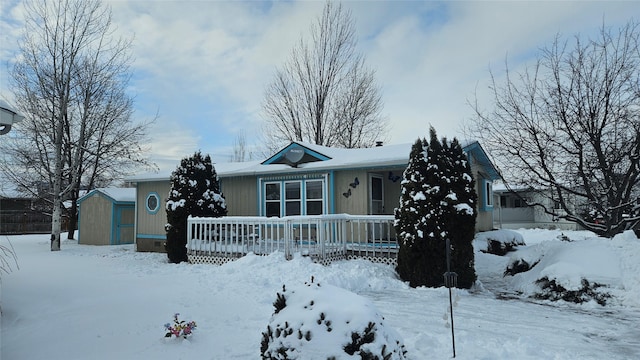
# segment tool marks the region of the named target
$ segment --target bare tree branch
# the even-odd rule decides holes
[[[300,40],[292,50],[289,60],[277,70],[273,82],[266,88],[262,109],[266,124],[264,133],[268,148],[276,148],[289,141],[303,141],[326,146],[337,146],[351,148],[373,146],[377,140],[385,140],[386,121],[380,114],[382,110],[380,91],[375,82],[374,72],[366,67],[363,56],[356,53],[355,24],[350,12],[337,5],[327,1],[322,16],[312,25],[310,41]]]
[[[129,174],[136,165],[153,166],[143,157],[144,149],[138,144],[146,142],[146,129],[150,122],[135,123],[131,120],[133,109],[133,100],[126,92],[130,75],[129,71],[131,39],[115,39],[112,28],[110,8],[97,1],[67,0],[57,1],[33,0],[26,3],[27,13],[23,40],[20,47],[21,55],[11,71],[12,88],[18,106],[26,116],[9,142],[0,145],[9,158],[0,165],[20,190],[51,201],[52,223],[51,250],[59,250],[63,201],[70,200],[72,205],[68,214],[71,221],[69,235],[72,239],[77,213],[76,204],[81,188],[90,190],[97,185],[107,185]]]
[[[603,26],[597,38],[585,41],[578,35],[571,41],[562,41],[558,36],[550,46],[543,49],[535,65],[513,77],[506,64],[506,80],[500,85],[493,76],[490,88],[493,96],[493,110],[482,112],[477,100],[473,106],[477,114],[470,124],[470,130],[479,137],[499,165],[506,180],[512,185],[537,189],[540,195],[559,203],[564,212],[561,216],[599,234],[610,235],[638,226],[638,207],[640,192],[640,25],[632,20],[617,33]],[[529,204],[538,206],[551,215],[556,213],[547,203]]]

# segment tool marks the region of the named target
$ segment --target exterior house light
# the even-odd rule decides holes
[[[0,99],[0,135],[3,135],[9,132],[14,124],[24,119],[24,116],[21,115],[12,107],[4,100]]]

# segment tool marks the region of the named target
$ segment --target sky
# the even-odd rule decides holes
[[[264,90],[272,80],[276,69],[284,64],[296,42],[303,36],[308,36],[310,24],[321,14],[324,1],[241,1],[109,0],[117,35],[134,38],[131,54],[134,59],[129,91],[135,100],[134,122],[158,118],[149,130],[150,157],[161,170],[173,170],[180,160],[198,150],[210,154],[215,162],[228,162],[232,159],[234,141],[244,133],[249,148],[260,148],[260,135],[264,122],[261,112]],[[382,113],[391,124],[385,144],[409,143],[428,135],[429,126],[433,126],[440,136],[469,138],[462,130],[464,121],[474,116],[470,103],[477,97],[482,108],[491,105],[488,90],[491,70],[498,80],[503,76],[505,60],[514,71],[531,64],[541,48],[551,43],[557,34],[569,39],[578,34],[589,36],[603,25],[617,29],[639,13],[638,2],[590,1],[529,2],[523,1],[344,1],[342,6],[351,12],[356,24],[358,50],[365,56],[366,64],[374,69],[384,105]],[[0,0],[0,96],[11,103],[12,95],[7,80],[7,72],[16,56],[16,48],[23,25],[23,7],[18,0]]]

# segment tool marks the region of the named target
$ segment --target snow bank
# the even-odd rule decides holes
[[[631,230],[615,237],[614,239],[594,238],[569,242],[554,240],[540,242],[536,245],[522,248],[511,255],[511,264],[520,261],[525,261],[532,266],[530,270],[516,274],[511,278],[510,283],[514,290],[521,292],[527,296],[541,296],[541,283],[552,282],[568,291],[582,291],[587,283],[598,288],[598,292],[611,295],[620,302],[632,306],[638,306],[638,296],[629,294],[640,294],[640,266],[637,261],[640,257],[640,242]]]

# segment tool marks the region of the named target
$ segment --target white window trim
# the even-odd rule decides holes
[[[266,205],[268,201],[266,198],[266,188],[267,184],[280,184],[280,217],[285,216],[287,199],[286,198],[286,183],[291,183],[295,182],[300,183],[300,199],[295,199],[295,201],[300,201],[301,211],[301,215],[307,215],[307,209],[306,186],[307,182],[312,182],[317,181],[322,183],[322,199],[313,199],[310,201],[322,201],[322,214],[327,214],[327,205],[329,201],[327,197],[328,193],[327,186],[327,179],[326,175],[321,177],[281,179],[272,179],[266,178],[260,179],[261,184],[260,189],[260,203],[259,207],[261,216],[266,216]]]
[[[149,192],[146,197],[145,200],[145,208],[148,214],[157,214],[160,209],[160,198],[158,193],[156,192]],[[156,205],[155,209],[151,209],[148,204],[149,204],[149,200],[151,197],[155,197],[157,202]]]

